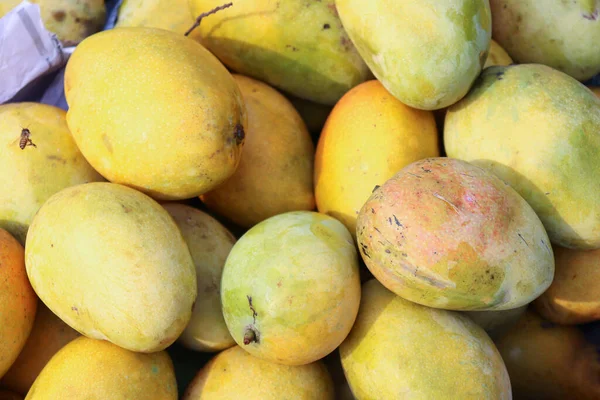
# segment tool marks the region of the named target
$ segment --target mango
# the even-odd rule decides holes
[[[574,324],[581,324],[600,320],[600,250],[586,251],[568,249],[555,246],[554,251],[556,261],[556,271],[555,278],[552,284],[533,304],[536,310],[541,316],[550,321],[561,325]]]
[[[596,45],[600,40],[600,3],[596,0],[557,1],[553,0],[490,0],[492,15],[493,37],[508,53],[519,64],[543,64],[563,72],[582,82],[600,73],[600,53]]]
[[[336,104],[328,118],[317,145],[315,160],[315,190],[316,202],[319,212],[333,216],[342,222],[355,238],[356,232],[356,218],[360,209],[368,198],[376,185],[381,185],[399,170],[412,162],[428,157],[439,156],[439,144],[435,122],[432,112],[414,109],[403,104],[388,92],[378,80],[372,80],[357,86],[350,91]]]
[[[468,311],[462,312],[466,315],[478,325],[483,328],[490,337],[494,340],[500,337],[507,332],[511,330],[528,308],[529,304],[512,309],[497,311]]]
[[[106,9],[104,0],[27,0],[31,3],[38,4],[40,11],[40,15],[46,29],[55,34],[62,43],[63,46],[75,46],[87,37],[103,29],[106,19]],[[21,0],[0,0],[0,18],[22,2]]]
[[[177,400],[177,385],[172,362],[167,352],[161,351],[150,354],[141,354],[127,350],[108,342],[80,336],[62,348],[46,365],[27,394],[26,400],[69,399],[112,399],[119,400],[134,399],[163,400]]]
[[[490,42],[490,50],[487,58],[483,68],[485,68],[498,65],[503,66],[507,66],[513,64],[513,61],[506,51],[493,39]]]
[[[516,325],[496,342],[497,347],[503,358],[509,374],[515,399],[530,399],[561,400],[566,399],[589,400],[600,398],[600,382],[598,378],[600,371],[600,363],[595,346],[586,340],[583,334],[577,327],[553,324],[542,318],[532,310],[528,310],[520,319]]]
[[[317,399],[334,400],[334,388],[331,376],[322,362],[318,360],[309,364],[298,366],[288,366],[266,361],[251,355],[238,345],[217,354],[200,370],[186,389],[183,400],[237,399],[242,395],[244,399],[253,400],[276,400],[286,398],[301,400],[310,400]]]
[[[600,249],[600,185],[600,99],[575,79],[559,71],[543,65],[530,65],[497,66],[486,69],[469,95],[448,110],[445,121],[444,142],[448,157],[466,160],[490,171],[512,186],[533,208],[542,221],[553,244],[574,249]]]
[[[26,395],[34,381],[47,363],[61,348],[74,339],[81,335],[71,328],[47,308],[43,302],[38,301],[36,314],[33,326],[30,334],[22,350],[17,358],[5,375],[0,380],[0,387],[6,387],[18,393]]]
[[[315,206],[313,187],[314,145],[304,122],[291,103],[275,89],[260,81],[236,74],[234,78],[238,85],[243,96],[248,117],[248,126],[244,148],[239,165],[235,173],[222,184],[200,197],[207,208],[224,217],[241,227],[249,228],[268,218],[288,211],[313,210]]]
[[[309,0],[257,0],[236,2],[230,7],[204,18],[199,28],[202,43],[232,70],[240,74],[260,80],[274,87],[304,99],[327,105],[334,105],[348,90],[367,79],[369,70],[350,40],[339,19],[334,0],[313,1]],[[193,15],[199,15],[224,4],[223,0],[188,0]]]
[[[115,183],[97,182],[68,187],[50,197],[37,213],[30,227],[25,248],[27,275],[37,294],[50,310],[71,327],[87,337],[109,341],[128,350],[139,352],[153,352],[165,349],[179,337],[191,318],[192,307],[197,295],[195,267],[184,238],[171,216],[161,205],[137,190]]]
[[[193,307],[191,319],[177,340],[184,346],[195,351],[213,352],[222,350],[233,346],[235,342],[229,333],[221,310],[220,289],[220,282],[225,261],[236,240],[229,230],[213,217],[202,211],[184,204],[172,203],[162,205],[173,219],[179,228],[187,245],[195,265],[197,280],[197,297]]]
[[[37,309],[37,296],[28,279],[25,266],[23,246],[4,229],[0,229],[0,365],[0,378],[5,374],[17,358],[32,330]]]
[[[392,2],[385,0],[335,0],[336,5],[343,25],[353,43],[375,76],[392,95],[407,105],[417,109],[432,110],[446,107],[458,101],[466,94],[481,71],[489,54],[491,35],[491,20],[489,0],[429,0]]]
[[[156,28],[136,27],[123,27],[100,32],[84,40],[75,50],[68,61],[65,72],[65,94],[68,105],[67,123],[79,148],[91,165],[111,182],[130,186],[159,200],[179,200],[199,196],[220,184],[233,174],[239,163],[247,122],[243,100],[234,79],[218,59],[197,42],[180,34]]]
[[[511,385],[506,368],[500,355],[488,335],[467,317],[457,312],[428,308],[406,300],[389,291],[375,279],[363,283],[360,310],[354,327],[339,349],[344,373],[357,400],[372,399],[475,399],[511,399]]]
[[[544,292],[552,282],[554,271],[554,258],[548,237],[541,222],[529,204],[509,186],[488,171],[460,160],[438,157],[415,162],[405,167],[373,192],[362,208],[357,219],[357,240],[363,260],[371,272],[386,288],[408,300],[427,306],[452,310],[507,310],[527,304]]]
[[[44,202],[51,196],[64,188],[79,184],[106,180],[91,167],[79,150],[72,137],[66,122],[66,112],[60,108],[44,104],[28,102],[0,104],[0,175],[11,179],[4,179],[0,191],[0,227],[9,231],[20,243],[24,244],[28,228],[35,214]],[[20,147],[23,129],[29,129],[31,144],[22,149]]]
[[[319,137],[328,117],[332,110],[333,106],[325,105],[306,100],[286,93],[283,93],[292,104],[303,120],[314,141]]]
[[[226,260],[221,283],[221,297],[225,322],[236,343],[250,354],[264,360],[286,365],[305,365],[320,359],[335,350],[348,334],[356,317],[360,300],[360,281],[358,267],[358,256],[350,233],[339,221],[326,215],[307,211],[296,211],[281,214],[267,219],[251,228],[237,241]]]

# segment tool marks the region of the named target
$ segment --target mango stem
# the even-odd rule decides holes
[[[184,36],[187,36],[195,29],[200,25],[202,19],[219,11],[227,8],[233,5],[233,3],[231,2],[220,6],[219,6],[207,12],[200,14],[190,29],[186,32],[185,32]]]

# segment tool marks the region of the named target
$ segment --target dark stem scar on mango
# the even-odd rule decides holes
[[[248,345],[254,342],[259,344],[259,331],[255,328],[257,313],[252,303],[252,297],[249,295],[247,295],[250,310],[252,311],[253,321],[252,325],[247,326],[244,333],[243,340],[244,345]]]
[[[245,133],[244,129],[242,125],[238,123],[239,124],[236,124],[234,132],[234,136],[237,144],[240,145],[243,141],[245,137]]]
[[[200,14],[192,26],[189,30],[185,32],[184,36],[188,36],[190,33],[200,25],[202,19],[221,10],[225,9],[233,5],[233,3],[231,2],[220,6],[219,6],[207,12]]]

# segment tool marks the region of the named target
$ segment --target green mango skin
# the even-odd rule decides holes
[[[373,73],[394,96],[407,105],[419,109],[432,110],[444,108],[460,100],[466,93],[483,68],[490,49],[491,33],[491,14],[488,0],[421,0],[417,1],[357,0],[336,0],[336,5],[343,24],[350,38]]]
[[[343,370],[354,395],[359,400],[416,399],[421,400],[436,399],[453,400],[506,400],[511,399],[511,385],[506,367],[494,344],[485,331],[468,318],[457,312],[431,308],[416,304],[395,295],[374,279],[363,284],[359,314],[352,330],[339,348]]]
[[[511,65],[486,68],[469,95],[449,109],[445,117],[444,142],[447,156],[470,162],[492,172],[513,187],[533,208],[543,223],[552,243],[564,247],[583,250],[600,248],[600,125],[600,99],[590,90],[570,76],[550,67],[538,64]]]
[[[600,0],[577,0],[573,1],[561,0],[490,0],[492,15],[493,37],[509,54],[518,64],[535,63],[544,64],[566,73],[578,80],[584,81],[600,73],[600,51],[598,47],[600,40]]]
[[[202,44],[218,57],[227,67],[236,72],[262,81],[281,90],[303,99],[326,105],[333,105],[350,89],[368,79],[370,72],[349,38],[340,21],[333,0],[255,0],[233,2],[232,6],[203,19],[199,28]],[[199,15],[224,4],[223,0],[188,0],[193,15]]]

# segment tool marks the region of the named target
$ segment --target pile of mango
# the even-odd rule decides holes
[[[64,90],[69,110],[30,101],[0,105],[0,357],[0,399],[464,399],[600,399],[600,359],[586,329],[600,318],[600,92],[590,82],[600,71],[600,0],[422,0],[416,1],[310,0],[124,0],[114,29],[99,30],[106,16],[104,1],[37,1],[45,19],[63,43],[77,44],[65,70]],[[86,16],[77,17],[74,2]]]

